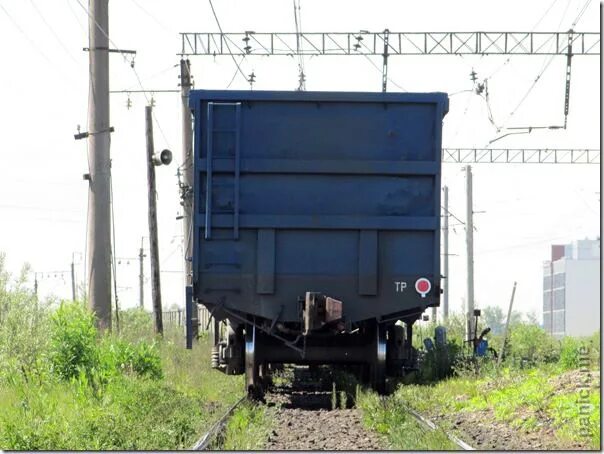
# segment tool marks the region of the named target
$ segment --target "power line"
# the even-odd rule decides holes
[[[74,17],[80,28],[87,37],[88,34],[88,30],[80,20],[75,10],[73,9],[72,4],[70,1],[66,2],[71,12],[73,17]]]
[[[581,10],[576,18],[571,25],[571,28],[574,28],[578,23],[585,12],[587,8],[591,1],[592,0],[587,0],[582,10]]]
[[[0,2],[0,7],[2,10],[12,23],[28,42],[33,49],[51,66],[56,70],[64,77],[66,76],[52,61],[29,36],[1,3]]]
[[[552,55],[548,58],[547,56],[544,60],[543,66],[524,95],[513,110],[508,115],[506,119],[498,130],[498,132],[506,127],[505,126],[525,101],[533,90],[543,75],[554,59],[555,55]],[[576,25],[584,13],[591,0],[588,0],[572,24],[572,26],[568,33],[569,33],[569,50],[570,48],[573,33],[572,28]],[[570,0],[568,0],[561,19],[558,25],[557,29],[560,29],[568,11],[568,8],[570,4]],[[489,144],[494,141],[514,133],[510,133],[490,141]],[[537,129],[535,128],[528,127],[520,129],[527,129],[526,133],[530,133],[532,129]],[[567,112],[565,108],[565,120],[563,129],[566,129],[566,118]],[[567,101],[568,106],[568,83],[567,85],[566,93]],[[567,54],[569,61],[572,55],[570,51]],[[552,42],[550,46],[550,51],[552,49],[555,43]],[[548,129],[560,129],[557,127],[551,127]]]
[[[230,81],[226,87],[228,89],[230,88],[236,77],[239,72],[239,66],[243,61],[245,58],[245,54],[241,59]]]
[[[118,47],[115,43],[108,35],[105,31],[91,15],[87,8],[82,4],[80,0],[76,0],[82,9],[85,11],[89,18],[93,20],[96,26],[114,47],[116,52],[118,52],[122,55],[124,62],[128,63],[133,72],[140,87],[144,94],[147,104],[151,104],[151,99],[147,95],[147,91],[145,90],[140,77],[135,67],[134,56],[131,61],[128,58],[129,52],[126,52]],[[172,148],[162,128],[160,123],[153,112],[153,119],[157,125],[160,132],[165,142],[169,148]]]
[[[165,68],[150,75],[141,77],[142,82],[143,81],[148,81],[166,73],[171,70],[175,68],[179,67],[179,64],[171,64],[170,66]],[[132,89],[133,86],[129,86],[131,87],[127,87],[127,89]],[[179,89],[174,91],[179,92]]]
[[[78,60],[75,57],[63,42],[53,28],[48,22],[38,8],[34,2],[34,0],[29,0],[32,6],[38,15],[45,25],[50,31],[56,40],[63,49],[68,55],[72,61],[78,64]]]
[[[461,225],[465,226],[466,225],[464,221],[462,221],[449,210],[443,206],[440,207],[447,213],[447,214],[451,216],[459,222],[460,224]]]
[[[248,78],[241,69],[234,56],[230,49],[230,47],[227,41],[225,41],[226,46],[231,57],[237,68],[239,72],[247,82],[248,80],[249,82]],[[212,0],[208,0],[214,17],[221,34],[221,35],[225,35],[224,34],[217,15],[213,5]]]
[[[383,74],[382,68],[379,67],[376,63],[371,60],[370,56],[363,53],[364,54],[362,54],[369,63],[381,74]],[[389,81],[398,88],[403,91],[407,91],[405,88],[395,82],[391,77],[387,77],[388,82]],[[362,47],[365,47],[369,52],[370,50],[364,43],[362,39],[358,40],[358,41]]]
[[[553,0],[553,1],[542,16],[539,19],[533,27],[532,26],[531,32],[535,30],[549,12],[557,2],[559,0]],[[485,79],[485,81],[491,78],[498,72],[506,65],[509,63],[512,56],[508,56],[510,57],[507,57],[503,64],[499,67]]]
[[[145,8],[136,0],[131,0],[134,5],[143,12],[160,26],[165,31],[171,35],[174,33],[160,21],[158,20],[156,16],[151,13]]]
[[[473,97],[468,95],[466,105],[462,115],[459,123],[456,128],[455,133],[452,137],[452,140],[456,138],[463,124],[465,124],[465,123],[464,119],[467,113],[470,106],[471,101]],[[463,90],[473,93],[475,91],[473,90]],[[462,92],[458,92],[454,94],[458,94]]]
[[[297,37],[296,42],[298,56],[299,78],[299,82],[298,91],[305,91],[305,77],[306,79],[304,64],[304,59],[302,50],[301,29],[302,29],[301,22],[301,13],[300,0],[293,0],[294,17],[296,33]]]
[[[91,15],[87,8],[82,4],[80,0],[76,0],[77,2],[87,15],[95,24],[98,29],[107,39],[113,46],[115,51],[121,54],[125,62],[127,62],[133,65],[133,59],[130,63],[128,60],[130,53],[126,52],[118,47],[109,36],[105,31],[98,23],[95,18]]]

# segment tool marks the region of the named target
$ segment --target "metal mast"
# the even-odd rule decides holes
[[[471,165],[465,166],[466,176],[466,240],[467,252],[466,256],[467,260],[467,298],[466,329],[466,341],[474,338],[472,319],[474,310],[474,272],[473,249],[473,213],[472,176]]]
[[[382,83],[382,93],[387,91],[388,72],[389,40],[389,30],[385,29],[383,33],[383,39],[384,49],[383,54]]]
[[[443,301],[442,320],[446,322],[448,318],[449,306],[448,296],[449,294],[449,285],[450,281],[449,276],[449,251],[448,246],[449,224],[448,197],[448,186],[444,186],[443,189],[444,213],[443,238],[444,254],[444,282]]]
[[[108,25],[108,0],[89,0],[89,70],[90,74],[89,91],[90,102],[88,123],[89,123],[88,141],[90,170],[89,181],[89,219],[87,235],[88,252],[87,265],[89,306],[95,312],[97,325],[102,330],[111,328],[111,228],[110,193],[110,146],[109,101],[109,48]]]

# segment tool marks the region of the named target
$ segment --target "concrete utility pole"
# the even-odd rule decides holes
[[[141,239],[141,246],[139,250],[139,305],[140,309],[144,309],[144,256],[145,258],[143,246],[144,240],[144,236]]]
[[[97,326],[102,330],[111,330],[111,240],[110,181],[110,140],[109,105],[109,50],[108,27],[108,0],[89,0],[89,96],[92,104],[89,110],[89,120],[88,142],[90,167],[89,190],[89,219],[87,237],[88,250],[87,271],[89,287],[88,294],[90,308],[95,312]]]
[[[74,253],[72,253],[71,272],[72,295],[72,300],[76,302],[76,289],[75,272]]]
[[[449,274],[449,249],[448,245],[449,225],[448,195],[448,188],[445,184],[443,188],[444,216],[443,235],[444,247],[444,274],[445,278],[444,280],[443,303],[442,317],[445,322],[448,320],[449,306],[449,302],[448,298],[449,294],[449,290],[448,290],[450,281]]]
[[[517,283],[515,280],[513,287],[512,293],[509,305],[505,328],[504,333],[501,349],[498,358],[497,365],[499,366],[502,360],[507,339],[508,332],[512,311],[512,309]]]
[[[163,336],[162,310],[160,280],[158,237],[156,194],[154,155],[153,128],[152,118],[152,106],[145,106],[146,122],[146,137],[147,159],[148,193],[148,201],[149,207],[148,211],[151,267],[152,295],[153,307],[155,318],[155,329],[157,333]]]
[[[183,250],[185,281],[185,286],[192,286],[192,241],[193,179],[193,156],[192,133],[192,121],[191,110],[189,106],[189,95],[192,84],[192,80],[189,60],[180,59],[180,77],[181,97],[182,119],[182,159],[183,181],[181,187],[181,197],[183,209]],[[198,330],[198,312],[197,305],[193,303],[192,312],[193,340],[197,338]]]
[[[466,330],[467,340],[473,339],[475,334],[472,322],[474,307],[474,271],[473,248],[473,213],[472,176],[471,165],[465,166],[466,176],[466,230],[467,262],[467,302],[466,325]]]

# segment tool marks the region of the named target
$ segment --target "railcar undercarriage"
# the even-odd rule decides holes
[[[263,386],[272,369],[282,364],[319,365],[344,365],[357,374],[361,382],[371,386],[382,394],[386,389],[386,376],[401,376],[417,368],[417,354],[411,343],[413,323],[418,319],[423,308],[399,318],[384,320],[371,319],[353,323],[347,322],[342,315],[342,302],[318,293],[307,292],[305,300],[300,304],[300,320],[296,322],[282,322],[247,316],[223,309],[222,329],[215,330],[214,347],[212,355],[212,366],[228,374],[246,374],[246,387],[250,395],[257,397],[263,395]]]

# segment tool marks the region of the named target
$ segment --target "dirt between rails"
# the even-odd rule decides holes
[[[353,408],[331,410],[331,396],[329,392],[284,392],[282,393],[270,393],[266,395],[267,405],[274,407],[276,423],[265,445],[266,450],[376,450],[383,449],[385,443],[378,435],[367,430],[362,423],[360,410]]]

